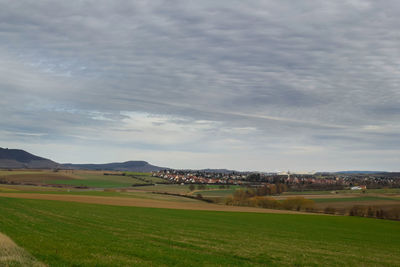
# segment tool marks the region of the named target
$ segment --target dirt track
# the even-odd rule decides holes
[[[93,196],[71,195],[43,194],[25,193],[0,193],[0,197],[20,198],[29,199],[33,199],[52,200],[74,202],[97,204],[120,206],[148,207],[161,208],[180,209],[191,210],[200,210],[221,211],[244,212],[271,213],[300,214],[311,214],[307,213],[283,210],[265,209],[249,207],[227,206],[223,205],[211,204],[203,202],[181,202],[163,201],[148,199],[135,198],[113,197]]]

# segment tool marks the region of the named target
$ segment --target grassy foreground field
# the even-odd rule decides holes
[[[177,266],[248,265],[290,265],[301,266],[305,265],[390,266],[400,266],[400,222],[353,217],[304,215],[270,214],[200,211],[110,206],[56,201],[32,200],[0,197],[0,231],[12,238],[18,245],[42,262],[51,266],[134,266],[162,265]]]

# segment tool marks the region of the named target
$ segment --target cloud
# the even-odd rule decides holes
[[[107,146],[112,155],[101,158],[112,162],[119,151],[140,149],[141,153],[165,165],[184,167],[208,167],[219,161],[223,167],[266,169],[286,168],[309,169],[335,169],[362,167],[394,170],[398,168],[391,159],[400,155],[392,151],[385,164],[381,154],[390,149],[398,150],[400,92],[398,88],[400,80],[399,45],[396,33],[400,21],[397,15],[400,5],[397,1],[343,1],[339,2],[243,1],[133,1],[88,1],[72,2],[0,0],[0,105],[0,141],[5,144],[37,145],[46,143],[56,158],[68,159],[54,148],[69,144],[87,150],[94,146]],[[193,156],[193,160],[177,158],[181,163],[164,159],[168,150],[172,153],[202,153],[204,160]],[[101,156],[82,153],[82,157],[71,157],[67,162],[97,161]],[[348,161],[330,160],[339,155]],[[364,163],[354,160],[355,156],[364,158]],[[364,156],[361,151],[376,151]],[[302,152],[306,159],[298,160]]]

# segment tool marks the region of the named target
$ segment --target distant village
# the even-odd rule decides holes
[[[344,189],[363,190],[369,188],[389,188],[400,187],[400,173],[290,173],[289,171],[284,173],[263,173],[226,171],[226,172],[203,171],[189,170],[175,170],[168,169],[151,173],[154,177],[158,177],[166,180],[172,183],[183,184],[208,184],[231,185],[246,185],[251,186],[263,184],[284,184],[288,187],[295,190],[310,189],[316,189],[337,190]]]

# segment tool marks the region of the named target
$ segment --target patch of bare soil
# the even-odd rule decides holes
[[[207,203],[199,201],[197,202],[182,202],[164,201],[148,199],[134,198],[113,197],[93,196],[71,195],[41,194],[27,193],[0,193],[0,197],[22,198],[27,199],[36,199],[51,200],[98,204],[120,206],[150,207],[157,208],[181,209],[190,210],[201,210],[220,211],[243,212],[270,213],[299,214],[310,214],[310,213],[282,210],[267,209],[251,207],[245,207],[221,205]]]

